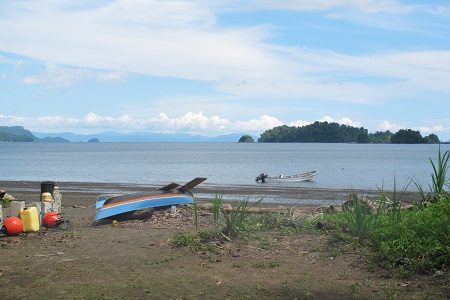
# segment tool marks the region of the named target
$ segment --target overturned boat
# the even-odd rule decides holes
[[[254,179],[258,182],[263,182],[261,183],[270,182],[293,182],[308,181],[313,180],[318,173],[317,169],[313,171],[311,171],[294,175],[290,175],[286,176],[281,174],[279,174],[275,177],[271,177],[266,173],[262,173]]]
[[[98,197],[96,204],[96,208],[99,209],[96,216],[95,215],[94,220],[98,220],[134,211],[158,207],[193,203],[193,199],[190,192],[193,188],[207,179],[208,178],[198,177],[183,185],[180,185],[176,183],[171,183],[165,186],[150,192],[139,193],[119,195],[115,194],[105,194]]]

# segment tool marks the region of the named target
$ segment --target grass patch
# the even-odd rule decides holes
[[[412,209],[406,210],[402,209],[402,204],[395,189],[392,200],[388,199],[385,192],[381,191],[379,200],[367,202],[355,201],[355,205],[327,218],[336,228],[335,234],[344,242],[356,243],[360,246],[365,245],[371,250],[373,259],[381,266],[389,269],[393,269],[402,274],[408,273],[431,272],[437,269],[445,269],[450,263],[450,200],[449,193],[443,187],[448,186],[446,177],[447,163],[450,156],[449,150],[442,156],[440,150],[437,166],[432,162],[434,172],[432,176],[433,186],[430,186],[430,192],[426,197],[423,188],[418,188],[423,198],[422,204],[427,200],[425,205],[415,205]],[[376,206],[376,210],[367,206],[368,203]]]

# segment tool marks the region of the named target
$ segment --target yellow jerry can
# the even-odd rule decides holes
[[[26,207],[20,210],[20,219],[22,220],[23,226],[23,232],[34,232],[39,231],[39,223],[40,225],[37,209],[36,207]]]

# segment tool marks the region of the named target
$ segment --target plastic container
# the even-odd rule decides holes
[[[41,201],[44,202],[52,202],[54,201],[52,196],[49,192],[45,192],[41,194]]]
[[[55,203],[55,208],[56,212],[61,213],[62,201],[62,195],[59,191],[59,189],[56,185],[54,189],[53,199]]]
[[[45,192],[49,192],[52,196],[53,195],[55,186],[55,182],[51,181],[45,181],[41,182],[41,194]]]
[[[21,209],[20,214],[20,218],[23,224],[23,232],[34,232],[39,231],[39,224],[40,224],[38,212],[36,207],[26,207],[23,209]]]

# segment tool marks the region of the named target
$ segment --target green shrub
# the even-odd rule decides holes
[[[409,272],[430,272],[436,269],[445,268],[450,265],[450,195],[444,188],[448,185],[446,176],[450,157],[449,151],[441,155],[440,148],[437,164],[430,160],[433,168],[432,179],[432,185],[430,185],[430,192],[426,194],[421,186],[416,182],[417,186],[422,197],[422,205],[417,205],[411,210],[401,210],[401,202],[394,188],[393,200],[388,199],[385,191],[381,190],[381,200],[373,200],[377,208],[376,213],[367,208],[367,202],[354,201],[354,207],[345,210],[341,213],[328,217],[337,229],[342,230],[361,241],[367,242],[373,250],[374,258],[383,266]]]
[[[3,207],[8,207],[10,205],[11,201],[8,197],[2,197],[4,198],[0,198],[0,205]]]
[[[450,264],[450,199],[448,197],[432,204],[425,208],[418,207],[410,211],[401,211],[401,222],[395,223],[390,223],[386,217],[382,219],[378,227],[374,232],[371,241],[376,257],[385,266],[400,268],[412,271],[429,271],[442,268]]]

